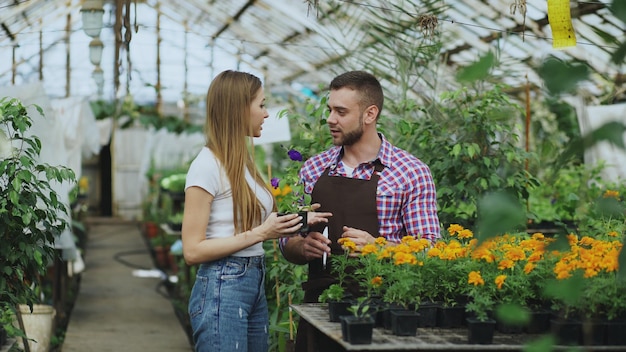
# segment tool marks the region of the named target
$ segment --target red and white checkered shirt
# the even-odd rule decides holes
[[[398,243],[405,235],[411,235],[417,238],[425,238],[434,243],[440,238],[440,225],[437,213],[437,202],[435,185],[429,167],[416,157],[406,151],[394,146],[385,139],[383,135],[379,134],[382,141],[382,145],[377,158],[384,167],[380,175],[377,187],[377,201],[379,228],[380,235],[385,237],[388,241]],[[343,147],[335,146],[306,160],[300,172],[300,176],[305,184],[305,192],[311,193],[316,182],[326,168],[330,168],[328,176],[340,176],[361,179],[370,179],[375,168],[374,160],[358,165],[354,170],[352,175],[347,175],[340,158]],[[282,246],[286,238],[280,240]]]

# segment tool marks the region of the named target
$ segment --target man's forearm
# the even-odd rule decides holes
[[[308,263],[302,252],[303,250],[304,238],[298,235],[297,236],[292,237],[284,244],[283,249],[283,256],[290,262],[301,265]]]

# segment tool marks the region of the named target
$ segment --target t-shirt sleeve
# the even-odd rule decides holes
[[[192,162],[187,173],[186,180],[185,190],[190,187],[200,187],[215,197],[218,195],[220,187],[220,170],[218,162],[208,150],[203,150]]]

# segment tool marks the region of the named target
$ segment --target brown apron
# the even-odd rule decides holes
[[[324,226],[328,226],[329,238],[332,242],[330,246],[332,255],[342,255],[343,251],[337,241],[343,233],[343,225],[366,231],[375,237],[379,237],[379,230],[377,204],[377,187],[380,173],[384,167],[378,159],[374,162],[375,170],[369,180],[334,176],[329,176],[329,167],[325,170],[316,183],[312,192],[312,203],[318,203],[322,206],[316,211],[323,212],[332,212],[333,216],[329,220],[328,224],[320,224],[313,226],[310,231],[315,232],[323,232]],[[305,291],[304,302],[309,303],[316,303],[322,291],[337,281],[331,271],[331,267],[328,263],[324,270],[321,259],[316,259],[309,262],[308,279],[302,286]],[[302,318],[299,325],[296,341],[296,351],[311,350],[307,348],[307,335],[313,336],[311,330],[315,330]],[[348,283],[348,291],[357,297],[359,290],[357,282]],[[327,352],[333,349],[328,345],[320,346]],[[324,342],[317,340],[318,345]]]

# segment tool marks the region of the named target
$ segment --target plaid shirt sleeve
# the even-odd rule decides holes
[[[425,238],[434,244],[440,237],[440,225],[437,210],[437,201],[435,185],[431,172],[427,165],[417,158],[404,150],[394,147],[383,139],[383,144],[379,157],[385,168],[380,175],[377,198],[380,233],[390,242],[400,242],[403,237],[409,235],[418,238]]]

